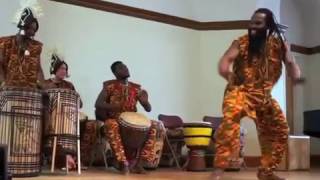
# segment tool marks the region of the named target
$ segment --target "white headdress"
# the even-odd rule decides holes
[[[51,59],[50,74],[54,74],[54,69],[57,63],[65,62],[64,63],[66,64],[65,60],[64,62],[64,58],[59,52],[58,54],[58,49],[56,48],[49,50],[47,54],[48,55],[48,59]],[[67,73],[67,77],[69,76]]]
[[[17,12],[14,19],[14,23],[17,24],[18,28],[23,29],[23,28],[28,22],[28,21],[36,19],[42,16],[43,14],[42,8],[40,6],[37,0],[21,0],[20,3],[21,7],[20,8]]]

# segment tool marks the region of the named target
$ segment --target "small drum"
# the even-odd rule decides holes
[[[15,177],[30,177],[39,175],[41,169],[40,162],[42,123],[42,112],[43,108],[42,103],[42,93],[35,89],[31,89],[12,87],[6,87],[0,89],[0,140],[0,144],[4,144],[8,145],[8,168],[10,173]]]
[[[144,165],[145,168],[152,169],[156,169],[158,167],[162,154],[163,147],[164,143],[165,132],[165,128],[162,122],[160,121],[158,121],[152,120],[152,123],[155,124],[156,124],[156,137],[155,141],[156,141],[154,146],[154,150],[156,153],[154,159],[154,161],[150,162],[146,162]]]
[[[151,126],[151,122],[147,117],[142,114],[133,112],[124,112],[119,116],[120,134],[121,132],[122,141],[125,147],[127,156],[132,156],[132,153],[135,152],[141,148],[147,139],[148,132]]]
[[[79,134],[78,130],[79,122],[79,113],[80,97],[76,91],[67,89],[49,89],[45,92],[47,92],[49,96],[49,117],[48,122],[45,123],[45,134],[47,139],[46,144],[46,148],[53,149],[54,137],[57,137],[57,146],[65,151],[76,153],[77,151],[77,140],[79,140]]]
[[[205,156],[205,151],[206,149],[209,145],[211,140],[212,134],[212,128],[210,123],[204,122],[196,122],[192,123],[185,123],[184,126],[184,136],[185,142],[187,146],[189,149],[189,157],[187,166],[187,170],[192,171],[203,171],[206,169]]]

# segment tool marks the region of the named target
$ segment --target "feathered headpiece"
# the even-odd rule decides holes
[[[21,0],[20,3],[21,7],[17,12],[14,19],[14,22],[21,31],[20,33],[23,35],[24,35],[24,27],[31,22],[36,21],[37,23],[37,19],[43,15],[42,10],[37,0]]]
[[[58,54],[58,50],[56,48],[50,51],[49,52],[50,60],[51,58],[50,74],[55,74],[57,70],[60,66],[60,65],[65,64],[67,67],[67,72],[68,70],[68,66],[66,62],[64,61],[62,56]],[[69,77],[68,72],[67,73],[67,77]]]

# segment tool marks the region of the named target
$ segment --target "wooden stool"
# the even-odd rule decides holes
[[[310,169],[310,138],[311,137],[302,135],[303,136],[296,136],[290,135],[288,139],[288,147],[283,159],[281,163],[278,168],[278,170],[306,170]]]

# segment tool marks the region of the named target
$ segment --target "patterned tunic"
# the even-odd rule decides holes
[[[37,86],[38,74],[41,69],[40,59],[40,55],[42,50],[42,43],[34,40],[29,41],[28,47],[27,49],[30,54],[19,57],[18,52],[18,45],[16,41],[16,36],[11,36],[5,37],[0,38],[0,50],[3,55],[3,60],[2,67],[4,72],[5,82],[6,85],[9,86],[25,87],[36,88]]]
[[[139,92],[141,91],[140,85],[130,82],[129,81],[128,86],[126,86],[119,81],[115,80],[110,80],[112,81],[108,81],[104,82],[104,91],[105,89],[107,96],[105,101],[111,104],[119,104],[123,102],[123,109],[119,112],[108,112],[108,118],[118,118],[121,113],[124,112],[136,112],[137,110],[136,106],[137,104]]]
[[[104,82],[103,89],[107,95],[105,101],[111,104],[123,104],[122,108],[120,112],[106,112],[106,118],[105,122],[106,128],[105,127],[107,137],[108,139],[118,162],[126,162],[135,159],[136,155],[136,151],[129,151],[122,142],[118,121],[119,115],[123,112],[137,112],[137,107],[138,97],[141,90],[140,85],[130,82],[129,82],[127,86],[117,80],[113,80]],[[151,127],[148,133],[148,138],[144,144],[140,151],[139,158],[141,158],[147,162],[152,163],[156,158],[155,146],[157,130],[157,121],[152,121]],[[85,139],[94,139],[89,137],[89,133],[86,133]],[[86,126],[89,127],[89,124]],[[93,125],[90,126],[94,127]]]
[[[225,92],[223,106],[223,112],[224,118],[217,131],[215,167],[225,168],[229,167],[229,162],[239,155],[239,147],[240,121],[244,116],[248,116],[254,120],[256,124],[262,153],[260,170],[268,174],[273,172],[281,161],[286,147],[288,135],[288,125],[283,113],[276,100],[271,97],[271,90],[280,77],[282,71],[281,50],[281,44],[279,40],[273,37],[267,39],[265,51],[265,56],[251,60],[248,54],[249,41],[248,34],[239,38],[239,48],[240,52],[233,65],[233,71],[235,75],[232,82],[228,84]]]

